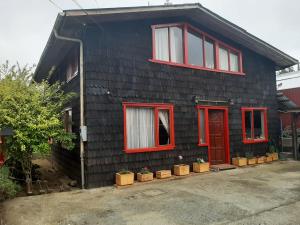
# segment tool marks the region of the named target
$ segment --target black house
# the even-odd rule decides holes
[[[35,80],[40,81],[50,75],[50,82],[65,81],[64,90],[77,92],[80,96],[67,106],[65,112],[66,130],[78,134],[77,144],[75,151],[67,151],[58,146],[54,153],[57,162],[68,175],[80,181],[87,188],[114,184],[114,173],[126,168],[135,172],[146,166],[152,170],[169,169],[176,163],[190,164],[198,158],[203,158],[213,164],[230,163],[230,159],[238,154],[243,157],[248,152],[256,155],[265,154],[269,137],[277,141],[279,136],[279,117],[277,111],[275,71],[296,64],[297,60],[205,8],[199,4],[184,4],[178,5],[80,10],[68,10],[58,16],[52,32],[35,73]]]

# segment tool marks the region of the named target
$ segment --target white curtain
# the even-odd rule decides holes
[[[214,48],[214,44],[213,42],[209,40],[205,40],[204,42],[205,52],[205,67],[213,69],[215,68],[215,59]]]
[[[169,54],[168,37],[168,28],[159,28],[155,29],[155,58],[158,60],[169,61]]]
[[[169,135],[169,111],[167,110],[159,110],[159,118],[161,121],[164,127],[168,133]]]
[[[222,70],[226,70],[230,69],[228,67],[228,52],[227,50],[220,47],[219,50],[219,61],[220,69]]]
[[[171,52],[171,61],[174,62],[179,63],[183,63],[183,33],[181,28],[177,27],[171,27],[170,30],[170,36],[171,44],[170,42]]]
[[[230,70],[236,72],[240,71],[239,70],[239,64],[238,55],[233,53],[230,53]]]
[[[128,107],[127,109],[126,107],[126,118],[127,148],[130,149],[142,148],[153,147],[155,146],[155,139],[154,116],[154,111],[153,109],[145,108],[132,108]]]

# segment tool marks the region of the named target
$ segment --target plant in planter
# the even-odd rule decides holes
[[[241,167],[242,166],[246,166],[247,164],[247,158],[243,157],[239,157],[239,153],[238,155],[237,153],[235,158],[232,158],[232,163],[233,165]]]
[[[132,171],[124,170],[119,171],[121,172],[116,173],[116,184],[120,186],[129,185],[133,184],[134,182],[134,173],[130,172]]]
[[[168,178],[172,176],[171,174],[171,170],[159,170],[161,171],[156,171],[156,178],[159,179],[163,179]]]
[[[209,163],[204,161],[205,160],[201,158],[197,158],[197,161],[193,163],[193,172],[199,173],[204,172],[208,172],[209,170]]]
[[[252,152],[248,152],[246,153],[247,163],[249,165],[255,165],[257,161],[256,157],[254,157]]]
[[[146,167],[144,167],[144,169],[143,167],[139,173],[137,173],[137,180],[141,182],[144,182],[153,180],[153,173]]]

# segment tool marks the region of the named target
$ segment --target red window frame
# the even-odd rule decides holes
[[[175,148],[175,144],[174,123],[174,107],[172,104],[156,103],[139,103],[125,102],[123,103],[124,125],[124,152],[129,153],[152,152],[157,151],[171,150]],[[130,149],[127,148],[127,140],[126,119],[126,108],[128,107],[143,108],[152,108],[154,109],[155,131],[155,147],[146,148]],[[161,110],[159,109],[169,110],[170,132],[170,144],[166,145],[159,145],[159,121],[158,110]]]
[[[182,67],[210,71],[219,72],[236,75],[246,75],[243,71],[242,60],[242,52],[222,42],[208,34],[186,23],[174,23],[172,24],[152,25],[152,59],[149,59],[149,61],[156,63]],[[169,44],[169,61],[165,61],[156,59],[155,39],[155,29],[160,28],[169,28],[171,27],[181,27],[183,30],[183,63],[171,62],[170,49],[170,34],[168,40]],[[187,36],[188,34],[188,30],[192,30],[193,32],[197,33],[202,37],[203,55],[203,66],[190,65],[188,62],[188,40]],[[219,64],[219,45],[238,55],[239,65],[239,72],[230,71],[230,64],[227,70],[221,70]],[[205,49],[204,47],[205,39],[212,40],[214,44],[214,53],[215,61],[214,59],[215,68],[213,69],[205,67],[205,61],[206,63],[205,54]],[[229,65],[231,60],[229,58]],[[229,56],[230,57],[230,53]]]
[[[261,143],[268,142],[268,132],[267,113],[267,108],[265,107],[243,107],[241,108],[242,114],[242,132],[243,142],[244,144]],[[264,125],[265,139],[255,139],[254,136],[254,111],[259,111],[264,113]],[[252,127],[251,132],[251,139],[247,139],[246,136],[246,130],[245,117],[245,113],[247,112],[251,112],[251,118],[252,116],[251,123],[252,123],[251,126]]]

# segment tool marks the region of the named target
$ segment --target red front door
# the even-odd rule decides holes
[[[210,148],[210,160],[211,164],[222,164],[226,163],[226,154],[225,135],[224,114],[224,110],[208,110],[209,118],[209,128]]]

